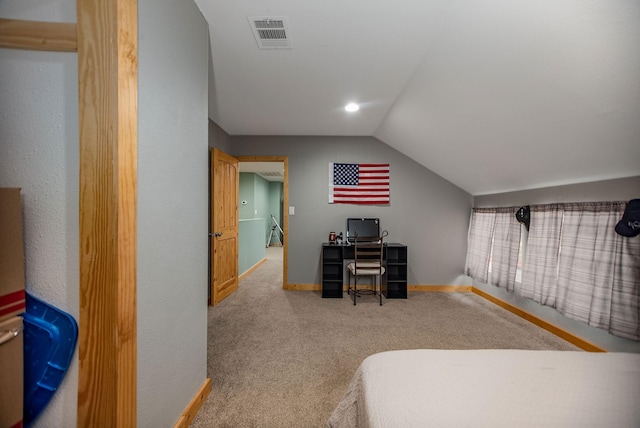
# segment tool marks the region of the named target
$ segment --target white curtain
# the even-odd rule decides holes
[[[598,203],[565,204],[562,238],[558,270],[558,296],[556,304],[557,310],[568,317],[631,339],[640,340],[638,317],[640,306],[640,256],[640,239],[622,237],[615,232],[615,226],[622,216],[625,206],[625,202],[604,202]]]
[[[506,208],[497,208],[491,255],[491,269],[489,283],[505,289],[510,292],[514,291],[518,257],[520,247],[521,231],[520,223],[515,219],[515,214],[518,209],[517,207],[508,207]]]
[[[531,222],[523,277],[522,294],[542,304],[554,307],[561,313],[569,318],[579,320],[618,336],[640,341],[640,237],[629,238],[618,235],[615,231],[615,226],[622,216],[625,208],[625,202],[600,202],[596,203],[572,203],[531,206]]]
[[[468,246],[465,267],[465,274],[476,280],[484,283],[488,283],[488,270],[496,213],[494,209],[473,208],[468,239]]]
[[[530,206],[530,224],[527,244],[526,257],[524,261],[521,291],[522,295],[544,305],[555,307],[557,286],[557,274],[559,251],[559,246],[562,227],[563,210],[561,204],[550,204],[546,205],[536,205]]]
[[[504,288],[510,291],[514,290],[520,239],[520,226],[515,217],[516,207],[508,207],[504,208],[473,208],[469,233],[467,257],[465,267],[465,274],[478,281]]]
[[[614,335],[640,341],[640,235],[629,239],[618,235],[618,243],[620,258],[615,261],[613,291],[611,302],[611,317],[609,327],[609,332]]]

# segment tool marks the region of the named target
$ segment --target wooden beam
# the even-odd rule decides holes
[[[80,311],[78,401],[77,426],[132,427],[136,425],[136,216],[137,192],[137,67],[138,49],[137,0],[77,0],[79,106],[80,184],[79,188],[80,252]]]
[[[8,19],[4,19],[0,18],[0,48],[7,48],[46,51],[52,51],[77,52],[77,25],[74,23],[62,23],[31,21]]]

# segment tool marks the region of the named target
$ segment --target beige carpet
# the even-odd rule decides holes
[[[217,306],[209,309],[208,322],[208,375],[212,380],[212,391],[191,426],[200,427],[323,427],[331,412],[342,396],[352,375],[365,357],[374,353],[388,350],[426,348],[449,349],[480,349],[485,348],[574,350],[578,348],[472,293],[410,293],[408,300],[384,300],[381,308],[374,296],[362,297],[355,308],[348,297],[341,299],[321,299],[320,292],[282,291],[281,248],[268,248],[268,261],[241,282],[238,291]]]

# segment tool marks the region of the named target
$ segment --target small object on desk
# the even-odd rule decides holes
[[[331,243],[335,243],[336,239],[336,233],[334,232],[330,232],[329,235],[329,242]]]

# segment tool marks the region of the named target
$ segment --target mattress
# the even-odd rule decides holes
[[[384,352],[372,355],[364,360],[353,377],[347,391],[327,422],[327,426],[333,428],[360,427],[539,427],[640,427],[640,354],[620,353],[596,353],[564,351],[497,350],[408,350]]]

